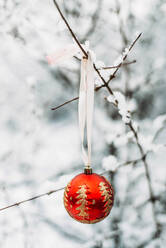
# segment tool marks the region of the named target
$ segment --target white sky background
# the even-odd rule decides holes
[[[83,169],[83,164],[81,157],[80,141],[77,118],[77,103],[72,103],[58,110],[53,114],[51,107],[58,105],[69,99],[78,95],[79,73],[79,64],[74,58],[56,67],[47,64],[46,55],[52,54],[56,50],[73,41],[51,1],[0,1],[0,84],[1,88],[0,93],[0,208],[20,200],[54,189],[65,186],[69,180]],[[100,247],[100,241],[103,245],[103,248],[114,247],[114,229],[111,223],[116,217],[121,216],[116,231],[121,233],[121,247],[135,247],[149,238],[154,230],[150,203],[143,207],[138,207],[149,198],[143,166],[140,162],[134,170],[132,166],[122,168],[117,174],[114,182],[118,201],[120,199],[120,207],[115,206],[107,219],[100,223],[93,225],[84,225],[76,222],[68,216],[63,206],[63,191],[41,199],[12,208],[0,213],[1,232],[0,237],[0,248],[16,248],[41,248]],[[166,48],[165,21],[163,17],[166,13],[166,6],[158,1],[127,1],[122,1],[120,18],[129,41],[133,41],[137,32],[143,32],[142,40],[134,48],[129,59],[138,59],[137,63],[131,66],[129,84],[129,88],[133,90],[141,84],[141,88],[129,102],[133,109],[133,118],[139,127],[141,141],[145,151],[153,148],[155,152],[148,155],[148,161],[156,195],[161,197],[161,207],[158,202],[156,209],[160,222],[164,225],[166,220],[163,211],[162,199],[166,181],[165,158],[165,148],[158,149],[152,146],[152,139],[157,129],[165,125],[165,118],[159,120],[155,126],[153,120],[162,114],[164,117],[166,104],[164,100],[166,92],[164,84],[165,76],[165,56]],[[102,172],[104,168],[111,169],[112,158],[109,152],[110,144],[114,143],[118,150],[117,161],[119,163],[140,157],[135,144],[129,141],[134,140],[130,132],[126,133],[126,128],[120,117],[116,120],[109,117],[115,110],[110,103],[106,103],[103,96],[108,96],[108,92],[104,90],[96,94],[93,137],[93,168],[98,172]],[[91,48],[95,52],[97,59],[102,61],[107,65],[112,65],[122,51],[124,45],[119,32],[119,20],[114,12],[115,6],[114,1],[103,0],[100,8],[98,20],[95,28],[88,38]],[[80,39],[86,39],[85,35],[91,24],[91,16],[97,8],[98,1],[87,2],[77,7],[74,1],[68,1],[66,5],[69,10],[75,9],[82,14],[78,18],[66,13],[71,24]],[[152,95],[154,99],[148,115],[141,120],[138,115],[139,109],[139,100],[148,94]],[[125,70],[121,70],[118,77],[111,84],[114,89],[124,90],[124,84],[126,77]],[[149,242],[145,247],[152,248],[166,246],[164,227],[160,238]],[[156,143],[165,144],[166,132],[162,131]],[[152,70],[150,84],[145,82]],[[132,20],[127,19],[130,10],[132,15]],[[67,81],[63,78],[62,73],[67,77]]]

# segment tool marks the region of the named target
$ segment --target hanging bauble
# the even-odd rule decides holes
[[[78,221],[82,223],[86,223],[90,224],[99,222],[109,215],[110,212],[113,205],[114,197],[114,192],[112,186],[105,177],[99,175],[94,173],[81,173],[73,178],[68,184],[65,189],[64,196],[64,205],[67,211],[71,217]]]

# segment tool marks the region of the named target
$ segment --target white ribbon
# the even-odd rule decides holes
[[[91,141],[92,121],[93,114],[94,98],[94,71],[92,59],[90,53],[88,53],[88,59],[87,59],[83,57],[81,61],[81,77],[80,84],[79,101],[78,105],[79,121],[79,127],[81,136],[82,148],[82,156],[85,166],[90,166],[91,164]],[[84,143],[85,133],[84,135],[85,125],[87,129],[87,139],[88,151],[87,153],[84,147]]]

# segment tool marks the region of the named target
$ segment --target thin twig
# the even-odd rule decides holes
[[[64,188],[65,187],[54,190],[49,191],[49,192],[38,195],[25,200],[23,200],[19,202],[12,204],[2,208],[0,208],[0,211],[2,211],[9,208],[16,206],[20,206],[19,205],[24,203],[30,201],[40,198],[44,196],[50,195],[59,191],[63,190]]]
[[[117,66],[111,66],[98,68],[98,70],[105,70],[114,69],[120,67],[120,65],[115,65]],[[129,65],[137,62],[135,61],[137,60],[132,60],[134,61],[124,63],[123,62],[121,66],[124,66]]]
[[[108,85],[106,81],[102,76],[100,72],[97,68],[95,64],[94,63],[94,68],[99,76],[102,80],[104,84],[104,87],[106,87],[110,94],[113,95],[114,95],[113,92],[109,86],[108,88]],[[95,88],[95,90],[96,90],[96,89]]]
[[[56,107],[50,109],[52,110],[56,110],[61,107],[71,102],[79,99],[79,97],[76,97],[72,99],[68,101],[67,101],[62,104]]]
[[[56,1],[54,0],[53,0],[54,4],[56,7],[59,13],[66,25],[75,41],[82,51],[85,57],[88,58],[88,55],[84,49],[81,45],[76,36],[72,30],[69,24],[64,16],[61,11]]]

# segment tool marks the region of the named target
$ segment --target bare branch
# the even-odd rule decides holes
[[[56,7],[59,13],[66,25],[71,34],[75,41],[82,51],[86,58],[88,58],[88,55],[84,49],[81,45],[74,33],[66,19],[62,13],[56,1],[54,0],[53,0],[54,4]]]

